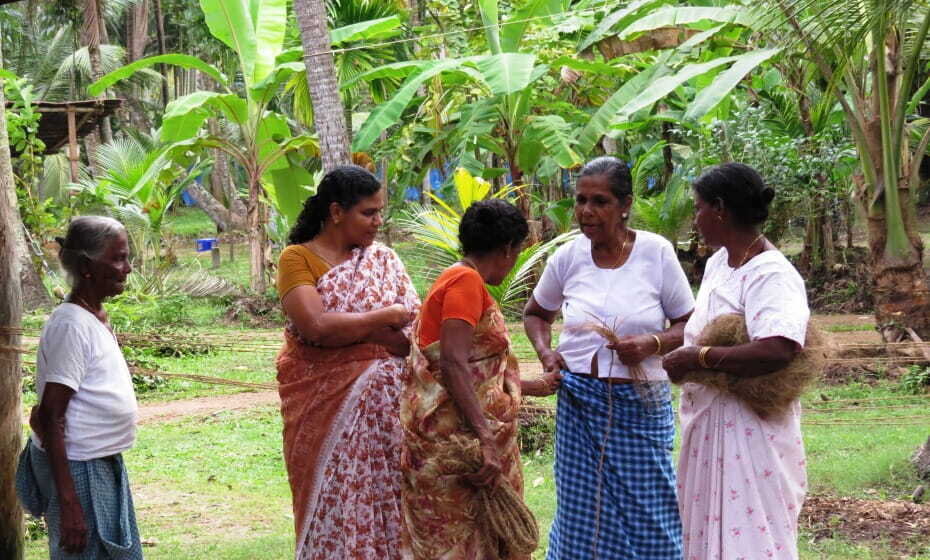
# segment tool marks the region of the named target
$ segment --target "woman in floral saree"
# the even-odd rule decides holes
[[[401,401],[401,420],[404,429],[403,472],[404,557],[417,559],[478,560],[497,558],[515,559],[520,557],[502,545],[488,551],[477,504],[478,487],[509,483],[519,496],[522,491],[522,476],[517,439],[517,416],[522,394],[542,396],[555,392],[560,379],[556,372],[542,379],[521,381],[517,363],[511,351],[503,316],[484,284],[499,285],[513,267],[529,228],[518,209],[500,199],[477,202],[464,213],[458,233],[465,258],[443,272],[432,286],[414,328],[417,342],[411,349],[409,376]],[[483,465],[475,472],[448,458],[461,453],[462,443],[478,439]]]
[[[297,559],[391,559],[400,557],[400,445],[402,433],[397,414],[404,360],[409,351],[407,326],[420,303],[402,263],[390,249],[373,241],[381,223],[384,196],[377,178],[358,166],[335,168],[324,177],[315,196],[306,202],[280,259],[277,287],[287,319],[285,342],[277,360],[279,390],[284,427],[284,455],[293,496]]]

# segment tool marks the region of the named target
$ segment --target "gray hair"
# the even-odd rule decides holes
[[[92,261],[98,259],[106,249],[109,242],[114,238],[126,231],[124,225],[112,218],[101,216],[83,216],[72,219],[65,238],[55,238],[60,245],[59,256],[62,266],[71,278],[78,277],[82,257]]]

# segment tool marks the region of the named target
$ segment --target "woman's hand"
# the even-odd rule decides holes
[[[636,335],[632,336],[622,336],[615,342],[606,346],[615,352],[619,361],[627,366],[633,366],[637,365],[650,356],[654,355],[658,349],[656,341],[651,335]]]
[[[552,371],[550,372],[544,372],[544,376],[534,379],[526,380],[521,383],[521,393],[528,396],[541,397],[548,396],[557,392],[561,384],[562,376],[561,371]]]
[[[382,309],[381,311],[384,317],[385,326],[394,328],[395,329],[400,329],[406,326],[414,320],[414,313],[411,313],[404,305],[397,303]]]
[[[680,383],[687,372],[703,369],[698,362],[698,356],[700,348],[696,346],[686,346],[678,349],[664,356],[662,364],[670,380],[674,383]]]
[[[60,545],[63,550],[69,554],[79,554],[85,550],[87,543],[87,528],[85,523],[83,511],[77,496],[72,494],[70,497],[62,497],[61,503],[60,536]]]
[[[482,467],[475,473],[465,475],[465,478],[472,484],[479,487],[495,486],[502,471],[502,462],[498,451],[493,439],[487,437],[485,438],[480,438],[483,463]]]
[[[392,354],[399,357],[405,357],[409,354],[410,348],[410,341],[402,331],[391,327],[383,327],[373,332],[365,341],[383,346]]]
[[[563,357],[556,351],[549,349],[544,349],[538,354],[545,373],[549,374],[554,373],[558,373],[563,369],[567,370],[567,367]]]

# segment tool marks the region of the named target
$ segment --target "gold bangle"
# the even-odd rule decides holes
[[[661,355],[662,353],[662,344],[660,339],[656,334],[652,334],[653,339],[656,341],[657,347],[656,352],[655,350],[654,355]]]
[[[709,365],[706,361],[706,357],[711,348],[710,346],[703,346],[700,350],[698,356],[698,361],[700,366],[705,369],[710,369]]]

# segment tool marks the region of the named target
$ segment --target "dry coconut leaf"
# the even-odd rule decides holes
[[[822,372],[830,351],[828,337],[809,322],[804,348],[786,368],[768,374],[751,377],[744,377],[711,370],[698,370],[689,372],[678,383],[693,382],[716,388],[734,395],[744,401],[757,414],[762,418],[780,415],[787,411],[792,402],[799,398],[808,384]],[[719,316],[705,326],[696,342],[697,346],[736,346],[750,342],[743,314],[727,314]]]

